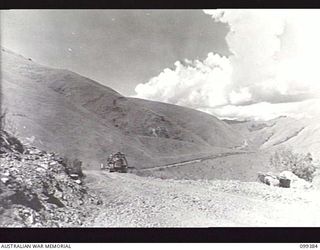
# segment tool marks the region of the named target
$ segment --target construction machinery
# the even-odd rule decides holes
[[[105,165],[102,164],[101,167],[102,171],[103,169],[107,169],[111,172],[115,172],[126,173],[128,172],[128,164],[127,160],[125,156],[122,152],[118,152],[114,154],[112,154],[110,155],[107,160],[107,164]]]

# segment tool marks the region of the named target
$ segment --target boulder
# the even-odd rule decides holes
[[[288,188],[290,188],[291,184],[291,180],[286,178],[281,178],[280,176],[279,181],[279,187]]]
[[[272,186],[279,186],[279,180],[275,177],[269,175],[265,177],[265,184]]]
[[[280,173],[279,176],[281,178],[283,178],[291,180],[291,181],[300,179],[300,178],[290,171],[284,171]]]
[[[279,186],[279,182],[278,178],[274,175],[270,173],[265,174],[263,173],[258,173],[258,178],[261,182],[270,186]]]
[[[296,175],[290,171],[284,171],[279,174],[280,179],[281,178],[288,179],[290,180],[290,187],[294,188],[305,189],[309,188],[313,185],[309,182],[304,180],[305,179],[300,178]]]
[[[79,175],[77,174],[72,173],[71,175],[70,173],[70,177],[75,180],[79,179]]]
[[[79,180],[75,180],[76,183],[80,185],[82,184],[81,180],[77,179]]]
[[[2,177],[4,178],[1,178],[1,183],[2,181],[5,185],[9,180],[10,179],[6,177]]]

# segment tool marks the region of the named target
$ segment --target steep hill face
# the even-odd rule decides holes
[[[178,106],[125,97],[113,90],[89,79],[69,71],[45,67],[7,50],[1,49],[1,93],[2,111],[7,111],[7,126],[12,126],[20,138],[42,149],[58,152],[67,156],[78,157],[90,168],[105,161],[109,154],[116,151],[123,151],[127,156],[130,164],[138,168],[160,165],[224,151],[228,151],[242,144],[244,139],[242,135],[225,123],[207,114]]]

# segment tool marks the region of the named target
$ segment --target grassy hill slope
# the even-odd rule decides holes
[[[127,156],[130,164],[139,168],[160,165],[209,154],[213,154],[222,150],[228,151],[242,144],[243,140],[242,136],[227,124],[207,114],[189,109],[168,104],[147,101],[124,97],[112,89],[70,71],[45,67],[3,48],[1,54],[2,111],[6,110],[8,120],[21,139],[46,150],[50,150],[72,157],[77,157],[86,163],[88,168],[95,166],[106,160],[109,154],[116,151],[123,151]]]

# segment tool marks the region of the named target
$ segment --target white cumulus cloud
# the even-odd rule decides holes
[[[211,107],[225,105],[229,102],[228,97],[227,88],[231,85],[232,67],[228,58],[219,56],[218,54],[209,53],[207,58],[203,61],[195,60],[194,61],[186,60],[183,62],[176,61],[174,69],[166,69],[157,76],[153,78],[146,84],[140,84],[136,87],[137,97],[160,101],[172,103],[179,105],[187,106],[195,108],[210,106]]]
[[[282,112],[288,114],[296,114],[303,111],[295,110],[300,106],[293,103],[320,97],[320,71],[318,67],[320,56],[320,32],[317,26],[320,21],[320,10],[204,10],[205,14],[212,15],[213,21],[227,23],[230,29],[226,37],[231,54],[228,58],[210,52],[204,61],[194,60],[186,60],[182,62],[176,62],[174,69],[166,69],[159,75],[151,79],[146,83],[139,84],[136,88],[137,97],[171,103],[206,111],[221,117],[239,118],[241,116],[268,119]]]

